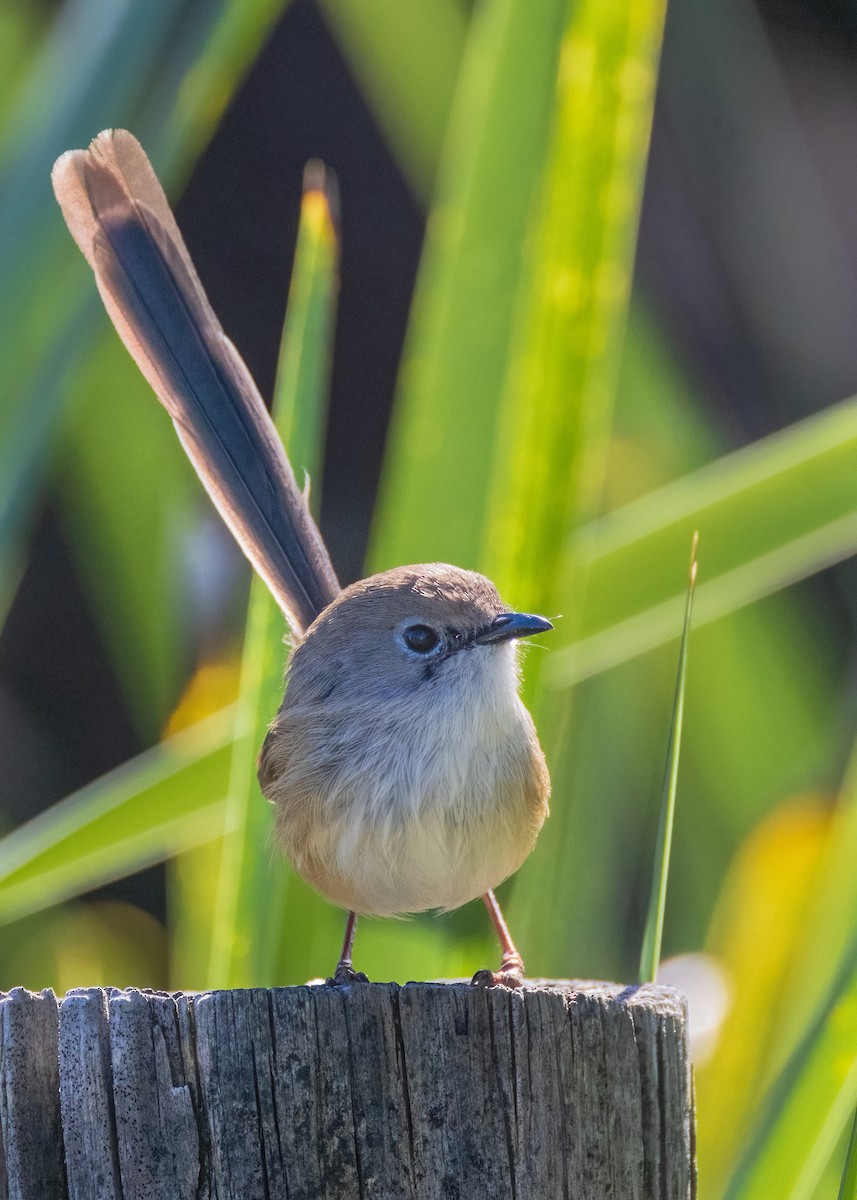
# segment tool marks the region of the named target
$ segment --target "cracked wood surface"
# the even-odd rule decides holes
[[[62,999],[17,989],[0,998],[0,1196],[15,1200],[280,1200],[451,1200],[475,1197],[522,1200],[689,1200],[695,1193],[692,1158],[692,1105],[684,1001],[669,987],[542,981],[517,992],[449,984],[317,986],[167,995],[135,990],[80,989]]]

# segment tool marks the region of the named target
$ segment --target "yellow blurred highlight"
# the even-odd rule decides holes
[[[27,923],[27,935],[11,948],[2,969],[3,990],[20,985],[36,991],[50,986],[60,996],[71,988],[93,986],[137,987],[159,989],[167,986],[167,936],[164,928],[155,918],[127,902],[105,901],[89,903],[68,904],[39,915],[39,919]]]
[[[302,197],[301,220],[311,238],[318,239],[325,237],[332,240],[333,234],[331,217],[327,199],[321,186],[315,182],[315,178],[324,180],[324,168],[318,163],[318,176],[311,177],[309,167],[306,176],[307,189]]]
[[[733,1004],[724,1022],[715,1054],[697,1070],[698,1138],[701,1197],[717,1197],[742,1146],[766,1085],[769,1061],[780,1031],[780,1006],[786,1004],[784,984],[793,968],[797,941],[813,892],[831,820],[832,805],[828,797],[809,796],[785,802],[750,833],[731,864],[715,912],[707,949],[720,966],[732,990]]]
[[[164,731],[165,739],[190,727],[238,700],[240,676],[240,658],[234,657],[202,663],[192,676],[168,722]]]

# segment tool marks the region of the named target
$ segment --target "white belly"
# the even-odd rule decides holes
[[[312,885],[341,907],[363,913],[386,916],[435,908],[454,908],[481,895],[515,871],[530,851],[547,810],[547,776],[529,715],[515,694],[503,705],[470,705],[463,713],[441,708],[432,719],[415,722],[406,705],[391,705],[375,712],[368,728],[346,714],[338,729],[327,728],[315,743],[308,723],[302,732],[300,769],[285,770],[276,793],[278,836],[294,866]],[[304,795],[296,795],[289,777],[304,779]],[[316,780],[307,790],[307,778]]]

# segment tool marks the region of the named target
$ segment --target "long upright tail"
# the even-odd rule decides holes
[[[339,591],[339,585],[323,540],[308,510],[274,426],[244,362],[223,331],[204,292],[163,191],[141,146],[129,132],[118,130],[101,132],[86,151],[72,150],[59,157],[51,174],[54,190],[71,233],[93,269],[100,294],[119,335],[172,418],[180,438],[207,491],[251,563],[268,585],[296,634],[300,634]]]

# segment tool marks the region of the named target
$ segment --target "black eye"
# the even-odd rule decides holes
[[[437,648],[440,642],[440,637],[434,629],[422,624],[415,624],[407,627],[404,631],[403,635],[405,643],[410,649],[419,654],[428,654]]]

